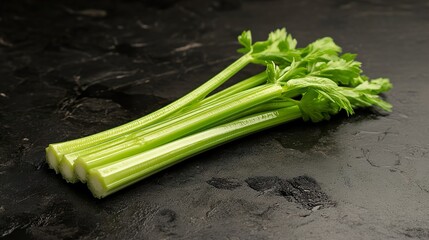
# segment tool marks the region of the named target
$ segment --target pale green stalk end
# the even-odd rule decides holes
[[[50,144],[46,149],[46,159],[49,166],[52,169],[58,174],[59,172],[59,165],[61,158],[56,150],[54,145]]]
[[[77,177],[82,183],[86,183],[87,181],[88,171],[89,169],[85,161],[84,161],[80,158],[79,158],[75,161],[74,166],[74,170]]]
[[[100,199],[110,194],[107,188],[105,183],[104,183],[103,179],[99,173],[95,171],[93,171],[89,176],[87,185],[94,197]]]
[[[74,159],[70,159],[63,156],[62,160],[59,165],[59,170],[61,174],[66,181],[70,183],[74,183],[78,182],[78,180],[76,175],[74,172]]]

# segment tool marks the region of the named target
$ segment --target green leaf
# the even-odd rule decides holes
[[[306,60],[307,63],[320,62],[324,62],[339,58],[338,57],[338,55],[341,51],[341,48],[337,45],[335,43],[332,38],[328,37],[324,37],[324,38],[319,39],[310,44],[306,47],[302,49],[300,49],[301,51],[301,55],[302,59]]]
[[[297,42],[291,35],[287,33],[285,28],[281,28],[283,29],[278,29],[270,33],[266,41],[260,41],[256,42],[251,46],[252,50],[251,54],[255,61],[252,62],[265,64],[267,62],[274,62],[279,65],[288,65],[295,58],[300,58],[300,52],[295,50]]]
[[[340,92],[345,96],[346,96],[349,101],[353,107],[354,108],[365,107],[376,106],[386,111],[391,111],[392,107],[392,105],[388,103],[383,100],[377,95],[361,92],[358,91],[354,89],[344,89]]]
[[[268,64],[267,63],[267,67],[266,71],[268,80],[266,81],[269,83],[276,83],[279,77],[280,70],[278,66],[273,62],[272,62]]]
[[[327,98],[326,95],[322,94],[318,91],[311,89],[310,88],[303,96],[299,102],[299,106],[304,120],[306,121],[310,120],[314,122],[318,122],[324,120],[329,120],[331,115],[336,115],[341,108],[330,99],[332,98]]]
[[[252,48],[252,40],[251,31],[243,31],[241,35],[238,36],[238,39],[239,43],[244,47],[239,49],[238,48],[238,52],[245,54],[251,52]]]
[[[307,69],[303,67],[300,67],[300,62],[293,60],[290,65],[284,68],[279,73],[275,82],[280,84],[283,85],[287,81],[294,78],[300,78],[305,76],[306,74],[307,76]]]
[[[314,76],[325,77],[331,79],[339,85],[354,87],[362,83],[363,79],[359,77],[362,71],[361,68],[361,63],[353,60],[348,61],[341,58],[337,59],[326,62],[319,62],[314,64],[311,70],[310,75]]]
[[[310,91],[314,91],[315,92],[334,103],[338,108],[346,110],[347,114],[353,114],[353,110],[352,106],[347,98],[342,94],[341,90],[335,82],[326,78],[314,77],[307,77],[296,79],[292,79],[286,82],[284,86],[285,91],[283,95],[286,97],[296,97],[300,95],[304,95]]]
[[[392,105],[386,102],[380,98],[377,94],[383,93],[390,90],[392,86],[389,79],[383,78],[380,78],[369,81],[366,81],[354,88],[342,88],[341,92],[347,97],[354,108],[361,107],[365,107],[376,106],[382,109],[387,111],[391,111]]]
[[[326,91],[332,91],[336,89],[337,85],[331,80],[330,79],[317,77],[308,76],[303,78],[292,79],[286,82],[284,86],[286,90],[285,95],[292,98],[297,96],[306,92],[307,88],[311,88],[318,89]]]
[[[358,54],[347,53],[345,53],[339,57],[347,61],[354,61],[356,59],[357,55]]]
[[[357,91],[370,94],[378,94],[389,91],[392,87],[392,85],[389,80],[390,79],[384,78],[379,78],[370,81],[366,81],[357,86],[355,89]]]

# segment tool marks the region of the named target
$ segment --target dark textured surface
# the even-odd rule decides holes
[[[429,1],[387,1],[369,0],[358,3],[338,0],[324,1],[176,1],[1,1],[0,8],[0,234],[6,239],[92,239],[96,237],[122,239],[429,239],[429,132],[428,128],[429,110]],[[234,60],[237,46],[235,38],[243,29],[251,29],[255,39],[263,39],[269,31],[285,25],[302,46],[319,37],[331,36],[347,51],[357,52],[367,74],[372,77],[386,76],[391,79],[395,88],[387,94],[387,100],[395,106],[392,114],[381,115],[371,111],[362,111],[350,118],[341,116],[320,124],[292,123],[231,143],[195,157],[103,200],[95,200],[82,184],[68,185],[44,163],[44,148],[47,144],[86,135],[129,121],[172,101],[200,84]],[[323,206],[303,204],[294,198],[310,199],[312,194],[329,204]],[[257,67],[249,67],[236,79],[258,71]],[[307,194],[306,184],[317,190]]]

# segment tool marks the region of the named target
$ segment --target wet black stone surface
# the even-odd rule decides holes
[[[302,207],[312,210],[312,209],[317,210],[321,208],[326,207],[335,206],[335,203],[331,201],[327,195],[321,189],[320,185],[313,178],[306,176],[299,176],[292,179],[282,179],[278,177],[267,176],[263,177],[259,176],[255,176],[257,177],[252,177],[245,180],[249,187],[257,191],[264,193],[272,193],[278,195],[284,196],[288,200],[292,202],[296,202],[302,205]]]
[[[370,0],[357,2],[334,0],[325,1],[235,0],[198,1],[194,0],[130,1],[28,1],[1,1],[0,6],[0,237],[7,239],[221,239],[427,239],[429,231],[429,130],[428,126],[429,112],[429,2],[421,0],[411,2]],[[337,116],[330,121],[317,124],[295,122],[253,135],[199,155],[103,200],[95,200],[83,185],[66,183],[49,169],[44,161],[44,149],[47,144],[94,133],[134,119],[174,100],[205,81],[237,58],[235,37],[244,29],[251,29],[255,39],[263,39],[270,30],[284,26],[297,38],[301,47],[318,37],[331,36],[347,51],[357,52],[367,75],[374,77],[389,77],[395,88],[385,96],[395,106],[391,114],[381,114],[373,110],[364,110],[351,117]],[[257,72],[261,69],[254,66],[245,69],[235,80]]]
[[[242,185],[237,179],[231,178],[216,178],[214,177],[206,182],[216,188],[220,189],[224,189],[231,190],[235,189],[241,186]]]

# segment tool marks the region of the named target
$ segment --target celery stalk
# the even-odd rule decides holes
[[[301,112],[298,106],[294,106],[277,110],[257,114],[250,116],[191,135],[139,154],[127,158],[115,163],[94,168],[90,170],[88,178],[88,186],[95,197],[102,198],[128,186],[196,154],[246,135],[293,120],[297,119],[301,117]]]

